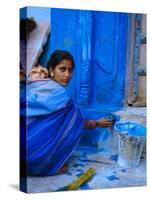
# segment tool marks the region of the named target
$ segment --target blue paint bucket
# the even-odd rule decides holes
[[[145,141],[146,135],[146,128],[143,126],[139,124],[130,122],[126,122],[122,123],[116,123],[114,126],[115,130],[117,131],[118,137],[118,152],[119,150],[118,157],[118,161],[117,161],[120,166],[127,168],[132,168],[136,167],[140,164],[140,160],[141,156]]]

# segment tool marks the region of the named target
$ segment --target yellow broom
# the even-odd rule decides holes
[[[92,179],[92,177],[95,173],[94,167],[93,169],[92,167],[90,168],[83,174],[78,178],[71,183],[66,186],[63,187],[57,190],[58,191],[63,191],[76,190],[82,185],[86,183],[91,177]]]

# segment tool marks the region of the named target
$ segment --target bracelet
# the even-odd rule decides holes
[[[85,127],[95,129],[97,126],[97,121],[92,120],[88,120],[86,121],[85,122]]]
[[[96,125],[96,121],[92,120],[91,119],[92,124],[92,128],[95,129],[97,124]]]

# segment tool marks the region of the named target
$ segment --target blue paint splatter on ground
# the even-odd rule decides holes
[[[75,176],[79,177],[84,174],[82,173],[80,173]]]
[[[114,175],[110,176],[105,177],[110,181],[119,180],[119,178]]]
[[[72,173],[70,172],[66,172],[66,174],[72,176]]]
[[[78,172],[84,172],[83,169],[77,169]]]
[[[73,167],[78,167],[79,165],[75,163],[73,163]]]
[[[81,163],[77,166],[84,167],[85,165],[86,164],[81,164]]]
[[[113,155],[109,158],[113,161],[117,161],[118,159],[118,154],[114,154],[116,155]]]
[[[91,189],[88,184],[85,184],[80,187],[80,188],[84,190],[86,190]]]
[[[77,163],[73,163],[73,167],[79,167],[77,166],[84,167],[84,164]]]
[[[124,173],[126,172],[126,169],[124,169],[120,170]]]

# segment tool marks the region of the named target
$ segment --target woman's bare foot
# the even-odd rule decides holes
[[[64,164],[59,170],[57,173],[57,175],[58,175],[65,173],[68,169],[68,165],[66,164]]]

